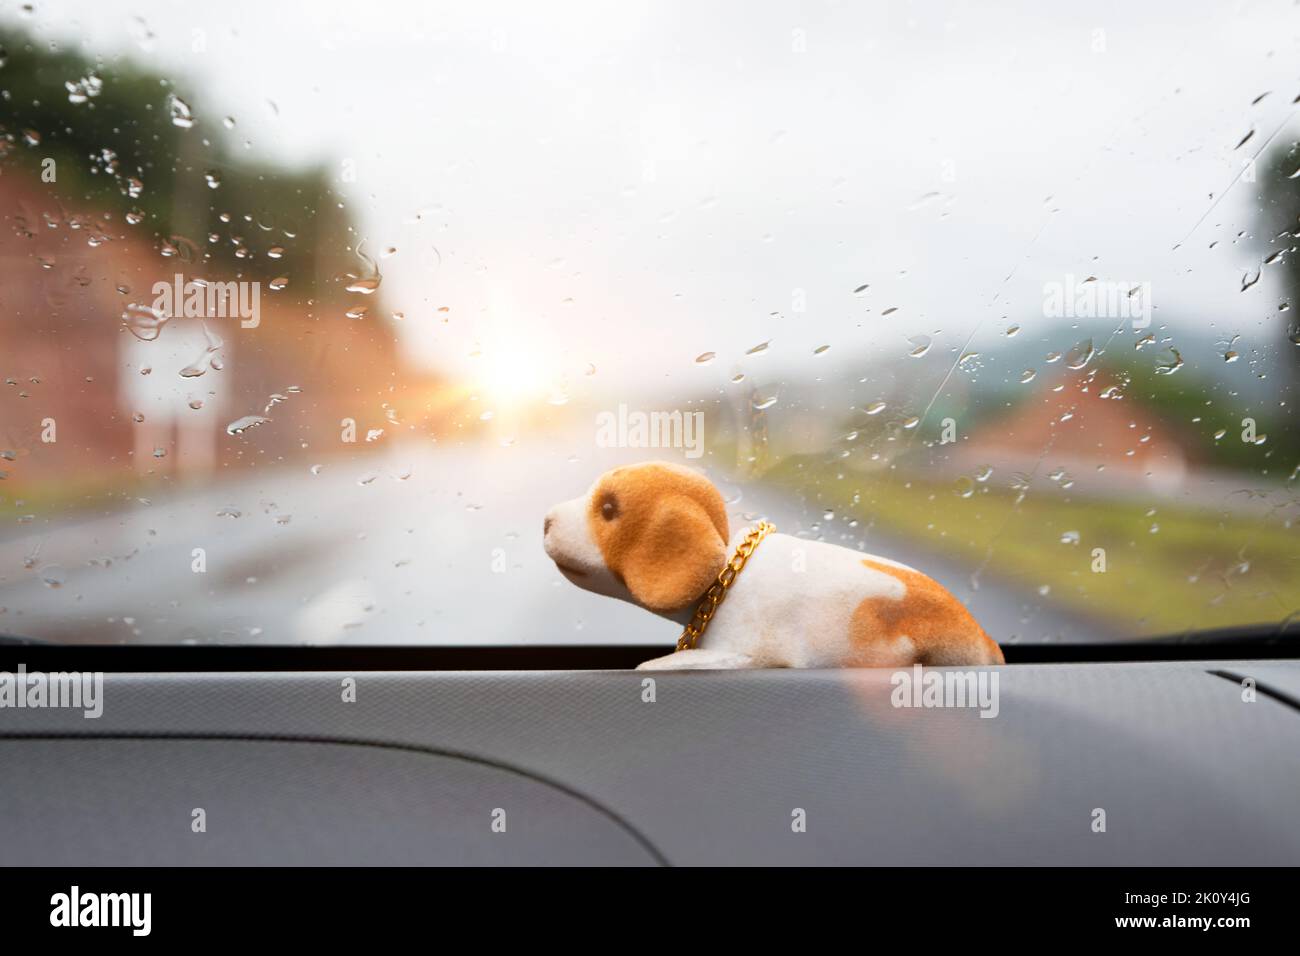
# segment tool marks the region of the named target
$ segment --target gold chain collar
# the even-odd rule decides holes
[[[695,609],[692,617],[685,627],[677,642],[677,650],[693,649],[704,632],[736,578],[757,546],[767,535],[775,530],[775,526],[768,521],[761,521],[750,530],[738,546],[734,555],[705,594]]]

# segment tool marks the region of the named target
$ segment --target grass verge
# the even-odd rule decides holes
[[[795,456],[782,460],[765,473],[762,480],[799,493],[841,516],[913,541],[932,552],[969,565],[974,573],[1040,592],[1050,600],[1092,616],[1109,619],[1135,637],[1262,622],[1277,622],[1300,609],[1300,558],[1293,507],[1270,518],[1195,509],[1148,501],[1084,498],[1059,491],[1019,494],[987,483],[939,484],[905,476],[864,474],[818,457]]]

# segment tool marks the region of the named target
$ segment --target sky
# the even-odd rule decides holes
[[[1044,283],[1072,276],[1151,284],[1157,324],[1174,342],[1240,334],[1242,355],[1277,352],[1279,281],[1272,273],[1243,293],[1240,278],[1267,254],[1236,235],[1253,227],[1258,198],[1247,163],[1263,143],[1294,140],[1300,14],[1290,2],[1018,3],[346,3],[274,4],[236,0],[219,4],[46,2],[0,5],[0,20],[98,56],[127,55],[168,75],[201,106],[193,132],[216,131],[227,114],[249,155],[289,163],[328,162],[372,252],[395,247],[381,262],[385,308],[405,316],[395,327],[411,359],[519,397],[586,388],[724,389],[732,375],[843,375],[867,358],[901,358],[919,333],[934,337],[933,363],[947,363],[964,349],[995,348],[1009,323],[1063,351],[1078,337],[1067,321],[1043,316]],[[1221,360],[1199,345],[1184,357],[1224,376]]]

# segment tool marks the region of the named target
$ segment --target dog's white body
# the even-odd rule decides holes
[[[858,656],[852,640],[852,617],[862,600],[872,598],[901,600],[906,589],[898,578],[862,565],[864,557],[910,571],[900,564],[830,544],[772,532],[756,548],[715,613],[696,649],[676,652],[641,664],[642,669],[676,669],[762,667],[827,668],[843,666]],[[864,666],[909,666],[916,658],[916,650],[907,636],[881,640]],[[737,530],[727,548],[732,555],[747,533],[748,527]],[[693,612],[693,607],[671,617],[684,626]]]
[[[757,667],[819,668],[848,666],[903,667],[916,663],[978,665],[1003,663],[1002,654],[957,599],[925,575],[900,563],[833,545],[772,532],[758,544],[733,583],[695,648],[676,652],[641,664],[646,669],[703,669]],[[545,548],[565,577],[584,589],[630,601],[684,626],[749,529],[730,535],[722,495],[701,475],[676,465],[649,463],[609,471],[583,496],[558,506],[545,518]]]

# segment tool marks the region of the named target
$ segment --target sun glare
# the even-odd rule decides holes
[[[474,378],[483,402],[498,411],[513,410],[545,399],[549,383],[543,364],[533,350],[517,346],[505,346],[494,349],[485,349],[478,359],[479,367]]]

